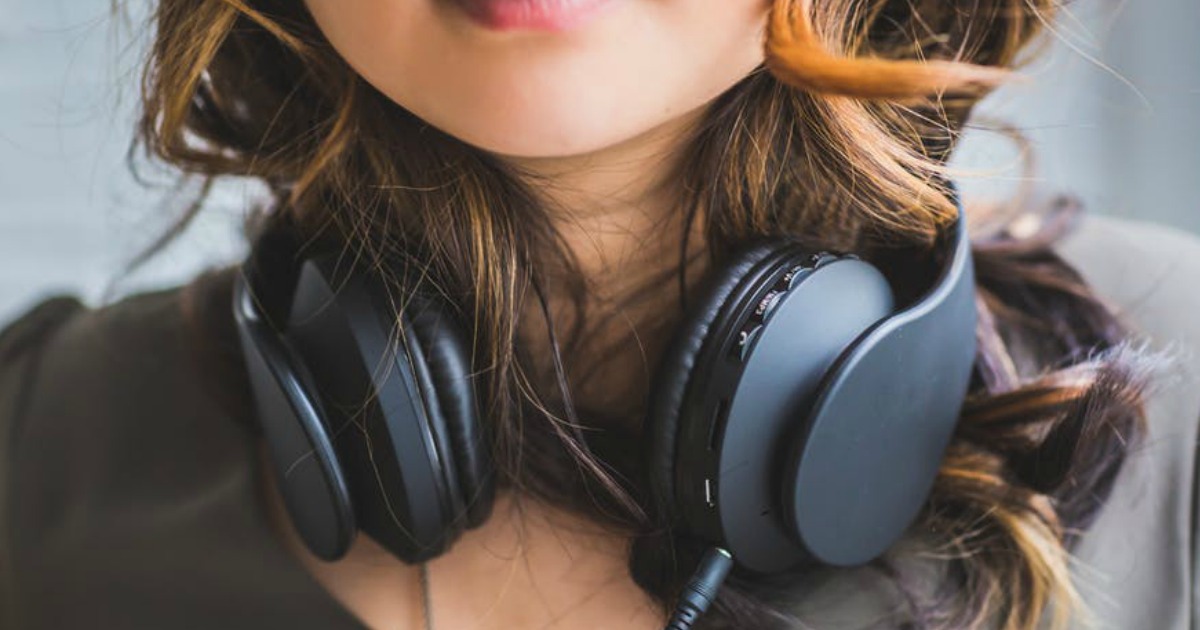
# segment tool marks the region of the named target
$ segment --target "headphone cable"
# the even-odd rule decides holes
[[[731,570],[733,562],[731,554],[727,550],[717,547],[711,547],[702,557],[695,571],[680,594],[675,611],[664,630],[689,630],[707,609],[715,598],[717,593]]]

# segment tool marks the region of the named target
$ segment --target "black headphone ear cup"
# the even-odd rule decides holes
[[[674,479],[678,438],[682,409],[688,385],[692,379],[698,356],[716,321],[729,300],[753,268],[781,249],[789,248],[789,244],[782,241],[768,241],[752,245],[738,253],[726,264],[716,270],[697,293],[697,299],[684,315],[671,342],[659,362],[645,426],[649,482],[654,500],[667,509],[672,518],[677,518],[675,484]]]
[[[244,360],[254,394],[258,423],[263,433],[275,472],[276,483],[298,533],[312,552],[324,560],[331,561],[342,557],[351,545],[357,526],[346,478],[323,422],[325,415],[309,376],[298,358],[253,305],[256,298],[240,273],[233,282],[233,309]]]
[[[431,419],[431,428],[439,434],[436,439],[447,446],[450,454],[448,484],[457,495],[455,503],[461,505],[464,527],[474,527],[482,523],[490,513],[494,496],[490,444],[480,418],[476,387],[471,371],[470,350],[456,321],[438,300],[419,294],[405,298],[410,301],[405,309],[406,323],[422,354],[433,392],[426,392]]]
[[[421,562],[446,550],[467,525],[464,494],[453,436],[465,426],[455,406],[444,412],[441,391],[455,391],[451,366],[459,362],[445,338],[456,328],[428,323],[442,319],[431,308],[411,310],[424,325],[413,325],[406,309],[397,328],[398,303],[388,299],[388,290],[375,275],[340,264],[335,253],[310,258],[301,264],[285,336],[312,374],[328,413],[325,428],[335,443],[340,463],[350,484],[358,526],[406,562]],[[459,371],[465,379],[469,374],[465,369]]]

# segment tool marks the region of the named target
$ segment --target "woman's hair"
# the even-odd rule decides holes
[[[589,516],[631,537],[630,571],[644,590],[666,607],[701,551],[667,522],[664,509],[647,499],[644,465],[632,457],[640,416],[625,425],[573,404],[566,374],[606,360],[607,354],[565,352],[587,334],[588,287],[529,174],[431,127],[368,85],[335,53],[301,3],[294,0],[174,0],[157,5],[156,38],[145,74],[140,140],[148,152],[207,184],[222,176],[248,176],[266,183],[271,199],[248,225],[250,231],[287,212],[314,237],[352,249],[395,285],[394,261],[421,261],[429,284],[450,298],[471,331],[477,364],[484,374],[487,418],[501,485]],[[928,247],[956,213],[944,186],[945,162],[973,105],[1019,63],[1018,53],[1051,17],[1053,0],[777,0],[770,15],[766,63],[711,103],[671,175],[679,185],[680,255],[676,286],[686,304],[689,229],[701,220],[710,263],[718,264],[740,243],[760,235],[794,236],[815,248],[850,250],[882,260],[901,248]],[[1081,606],[1068,569],[1070,547],[1096,516],[1125,457],[1142,432],[1145,364],[1113,314],[1051,247],[1076,216],[1074,204],[1059,200],[1039,214],[1041,229],[1015,231],[995,212],[987,232],[974,228],[979,350],[968,398],[933,491],[911,532],[931,543],[924,553],[943,568],[936,581],[910,567],[907,546],[900,545],[871,565],[898,593],[910,626],[1032,628],[1045,615],[1059,627]],[[794,628],[809,571],[765,578],[734,573],[703,623],[705,627]],[[192,285],[189,302],[213,373],[249,409],[227,309],[228,277],[213,273]],[[521,340],[519,320],[532,304],[552,350],[550,371],[534,363]],[[546,308],[550,284],[573,298],[575,322],[556,331]],[[181,232],[201,205],[197,199],[167,236]],[[658,325],[669,329],[682,315],[673,308]]]

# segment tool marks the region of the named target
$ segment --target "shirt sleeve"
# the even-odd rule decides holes
[[[22,416],[28,405],[34,381],[37,376],[41,351],[45,344],[64,323],[85,307],[73,296],[62,295],[45,299],[18,316],[0,329],[0,627],[15,627],[15,602],[9,601],[13,592],[13,582],[10,541],[10,489],[12,482],[12,454],[19,447],[22,430]]]
[[[1148,628],[1178,630],[1195,627],[1200,620],[1197,548],[1197,443],[1200,425],[1200,238],[1180,230],[1142,221],[1091,216],[1060,247],[1060,251],[1133,332],[1135,341],[1162,358],[1161,367],[1153,374],[1146,400],[1147,436],[1130,453],[1099,516],[1075,551],[1072,567],[1081,594],[1102,628]]]

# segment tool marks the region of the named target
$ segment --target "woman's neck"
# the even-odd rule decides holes
[[[680,183],[675,178],[678,159],[702,113],[698,110],[680,116],[630,139],[584,155],[532,158],[504,157],[543,199],[563,241],[577,261],[590,289],[603,299],[614,299],[631,290],[633,286],[678,262],[680,237],[684,228],[681,207]],[[693,245],[700,246],[702,239],[693,238]]]
[[[549,268],[544,294],[566,368],[566,375],[574,405],[594,422],[616,425],[628,431],[637,430],[654,369],[679,315],[677,282],[684,232],[688,231],[686,259],[688,280],[699,278],[704,269],[703,216],[688,224],[677,174],[678,161],[702,112],[691,112],[629,140],[586,155],[557,158],[507,158],[546,203],[562,241],[577,264],[582,278],[556,277],[557,269]],[[541,387],[552,394],[557,388],[546,318],[538,299],[530,299],[520,319],[521,339]],[[585,282],[585,304],[577,305],[570,290],[573,279]],[[584,327],[576,330],[577,306],[583,306]],[[579,332],[577,339],[566,336],[571,331]]]

